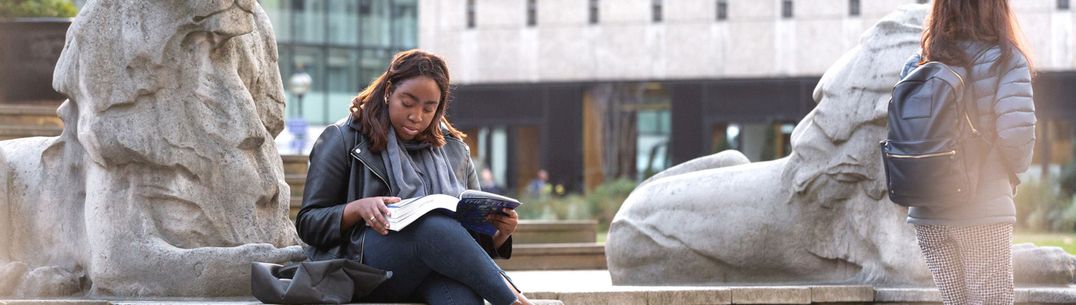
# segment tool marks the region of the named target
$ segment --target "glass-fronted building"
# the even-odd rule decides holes
[[[308,124],[315,126],[329,124],[345,116],[351,99],[371,81],[383,72],[394,53],[417,47],[418,36],[417,21],[417,0],[259,0],[273,24],[278,43],[280,72],[288,95],[287,118],[303,117]],[[291,76],[301,70],[309,74],[313,80],[309,92],[303,95],[301,102],[291,91],[289,80]],[[308,142],[317,135],[308,135]]]

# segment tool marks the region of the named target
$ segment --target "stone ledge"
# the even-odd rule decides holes
[[[1070,287],[1042,287],[1040,288],[1016,288],[1014,295],[1014,303],[1060,304],[1076,304],[1076,288]],[[875,302],[924,302],[937,303],[941,302],[940,292],[935,288],[875,288]]]
[[[308,162],[309,158],[305,155],[281,155],[282,162],[284,167],[284,172],[286,176],[295,175],[306,175],[308,171]]]
[[[283,154],[281,155],[283,162],[307,163],[310,160],[308,155],[287,154]]]
[[[62,305],[110,305],[109,301],[93,300],[70,300],[48,299],[28,299],[26,300],[0,300],[0,305],[55,305],[53,304]]]
[[[520,220],[517,229],[513,235],[516,244],[557,243],[595,243],[597,234],[597,222],[593,220],[560,220],[556,221],[540,220]]]
[[[512,258],[508,260],[497,260],[497,264],[504,270],[571,270],[594,269],[606,269],[604,246],[594,243],[552,243],[550,244],[522,244],[514,246]]]
[[[604,254],[605,250],[604,245],[593,243],[548,243],[546,244],[528,244],[514,245],[513,250],[513,255],[520,254],[539,254],[543,255],[562,254]]]
[[[36,299],[14,300],[0,300],[0,304],[9,305],[51,305],[55,304],[62,305],[199,305],[203,304],[210,305],[261,305],[262,303],[256,300],[227,298],[223,299],[178,298],[174,299],[167,299],[137,300],[89,300],[67,299]],[[531,300],[534,305],[564,305],[563,301],[555,300]],[[393,303],[389,304],[381,303],[350,303],[353,305],[426,305],[421,303]]]
[[[0,115],[23,115],[46,116],[58,117],[57,113],[57,109],[61,103],[51,102],[47,105],[19,104],[6,104],[0,103]]]
[[[940,294],[937,289],[929,288],[875,288],[875,301],[880,302],[940,302],[941,300]]]
[[[569,305],[631,304],[652,305],[768,304],[817,304],[840,303],[867,304],[910,304],[921,303],[936,304],[940,303],[940,296],[936,289],[924,288],[875,288],[868,286],[816,286],[692,287],[632,286],[614,286],[596,290],[526,292],[531,298],[558,299]],[[1076,288],[1017,288],[1014,301],[1019,304],[1076,304]]]
[[[594,289],[581,288],[573,291],[548,291],[526,292],[534,304],[547,305],[595,305],[614,304],[637,305],[713,305],[736,304],[815,304],[838,303],[879,304],[940,303],[940,295],[935,288],[873,288],[869,286],[761,286],[739,287],[719,286],[709,287],[665,286],[613,286]],[[120,300],[43,298],[39,299],[22,299],[0,300],[1,305],[44,305],[49,304],[72,305],[163,305],[167,304],[184,305],[202,304],[225,305],[250,305],[262,304],[249,298],[205,298],[118,299]],[[1014,301],[1019,304],[1076,304],[1076,286],[1068,287],[1017,288]],[[373,305],[378,303],[358,303],[366,305]]]
[[[718,305],[731,304],[731,290],[727,288],[695,287],[653,287],[631,286],[615,286],[610,289],[596,290],[587,290],[556,292],[527,292],[526,294],[532,298],[553,299],[558,299],[569,305],[588,305],[623,304],[652,305],[665,304]]]
[[[870,302],[874,301],[875,295],[875,289],[870,286],[810,286],[810,299],[812,303],[849,303]]]
[[[806,286],[802,287],[794,286],[776,286],[774,287],[730,287],[732,294],[732,304],[811,304],[811,288]]]
[[[1049,288],[1017,288],[1015,298],[1016,302],[1021,303],[1037,303],[1060,304],[1076,304],[1076,288],[1051,287]]]
[[[0,135],[11,136],[27,135],[28,136],[51,136],[58,135],[63,131],[63,127],[53,126],[36,126],[6,125],[2,125],[0,128]]]

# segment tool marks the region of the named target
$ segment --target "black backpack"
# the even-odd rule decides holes
[[[927,62],[912,71],[895,85],[888,108],[888,137],[880,143],[890,200],[902,206],[917,207],[936,207],[958,205],[969,201],[974,197],[978,180],[983,142],[972,120],[977,115],[976,106],[964,76],[952,67],[940,62]]]

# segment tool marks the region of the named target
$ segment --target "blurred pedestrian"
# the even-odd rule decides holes
[[[483,191],[491,193],[504,195],[504,191],[503,187],[498,184],[494,179],[493,175],[490,169],[484,168],[481,172],[480,180],[481,190]]]
[[[532,198],[543,199],[548,196],[550,192],[548,184],[548,174],[545,169],[539,169],[537,173],[535,178],[528,184],[527,191],[527,195]]]

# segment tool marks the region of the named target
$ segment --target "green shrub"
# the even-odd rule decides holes
[[[1076,227],[1076,208],[1073,204],[1073,196],[1061,194],[1057,183],[1049,180],[1045,183],[1038,181],[1031,181],[1021,184],[1018,188],[1016,199],[1016,205],[1018,221],[1017,226],[1028,231],[1041,232],[1072,232]]]
[[[563,196],[547,196],[541,199],[530,197],[520,198],[524,205],[517,209],[520,219],[564,220],[567,219],[590,219],[590,214],[589,209],[586,209],[586,201],[582,196],[575,194],[570,194]]]
[[[586,196],[586,200],[589,207],[592,219],[597,220],[599,227],[599,231],[606,231],[612,219],[630,193],[633,191],[637,184],[631,180],[622,178],[616,180],[607,182],[600,185],[592,191]]]
[[[78,11],[77,7],[69,0],[0,0],[0,17],[66,17],[64,18],[74,17]]]
[[[1076,195],[1076,162],[1071,162],[1063,168],[1061,175],[1059,183],[1061,194],[1069,196]]]
[[[597,221],[601,232],[608,229],[609,224],[621,205],[636,185],[634,181],[627,179],[619,179],[602,184],[584,196],[576,194],[570,194],[562,196],[548,196],[542,199],[532,198],[520,198],[524,205],[517,210],[521,219],[567,220],[572,219],[593,219]]]

